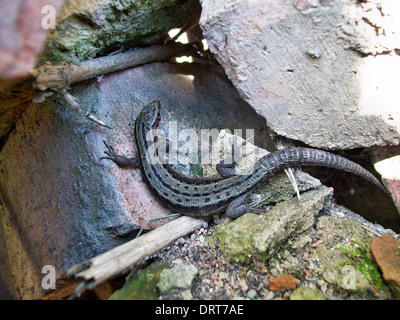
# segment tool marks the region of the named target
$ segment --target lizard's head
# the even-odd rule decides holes
[[[156,101],[153,101],[149,104],[143,107],[141,111],[136,120],[137,124],[139,122],[146,125],[147,128],[157,128],[159,124],[161,116],[160,113],[161,108],[161,104],[159,100],[154,100]]]

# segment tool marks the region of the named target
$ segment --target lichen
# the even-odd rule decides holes
[[[55,29],[51,31],[46,45],[42,54],[39,59],[39,65],[47,60],[54,61],[60,61],[77,62],[108,54],[123,48],[128,49],[135,46],[151,44],[159,39],[173,28],[181,26],[187,17],[193,14],[198,8],[197,2],[192,0],[182,1],[147,1],[127,0],[125,1],[109,1],[83,2],[78,5],[73,1],[67,1],[59,15],[59,20]]]

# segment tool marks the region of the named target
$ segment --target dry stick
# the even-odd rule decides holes
[[[77,296],[86,289],[91,289],[103,282],[123,273],[131,269],[135,264],[152,255],[161,249],[167,246],[173,241],[181,237],[186,235],[195,230],[202,227],[206,220],[183,216],[162,226],[138,238],[132,240],[117,247],[98,256],[74,266],[68,270],[67,275],[73,277],[78,280],[84,280],[77,288],[73,297]]]
[[[37,89],[44,91],[51,90],[60,93],[76,112],[103,126],[109,127],[103,122],[87,112],[80,109],[77,103],[71,95],[66,92],[72,84],[113,72],[153,62],[160,61],[173,57],[186,56],[198,56],[198,51],[194,46],[176,43],[170,45],[158,46],[154,45],[146,48],[139,48],[122,53],[98,58],[77,63],[62,63],[57,65],[47,62],[32,72],[35,78],[33,86]]]
[[[294,171],[295,172],[293,167],[288,167],[290,168],[284,168],[284,172],[285,172],[297,195],[298,200],[301,200],[300,192],[298,186],[297,181],[294,175]],[[283,148],[288,147],[288,145],[287,141],[283,139],[278,136],[275,140],[275,146],[276,146],[278,150]]]
[[[35,78],[35,82],[34,86],[39,90],[44,91],[49,89],[56,90],[68,89],[74,83],[86,80],[105,74],[153,62],[160,61],[173,57],[177,57],[187,55],[198,55],[197,50],[191,45],[187,45],[177,43],[170,45],[160,46],[156,45],[145,48],[138,48],[126,52],[85,61],[77,63],[54,65],[48,62],[41,66],[33,72]]]

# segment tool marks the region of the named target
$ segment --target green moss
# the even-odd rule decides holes
[[[165,269],[170,267],[166,264],[157,264],[157,265],[149,267],[138,273],[136,277],[125,284],[121,289],[116,291],[110,296],[109,300],[157,300],[159,297],[159,293],[157,287],[159,281],[161,272]]]
[[[250,229],[253,230],[255,226],[254,219],[249,218],[254,214],[247,214],[233,221],[226,222],[216,226],[214,236],[222,250],[227,253],[229,259],[234,262],[248,262],[250,258],[255,252],[253,234],[254,233],[245,231]]]
[[[304,193],[303,193],[301,202],[296,198],[286,202],[278,203],[274,208],[267,212],[258,214],[248,213],[240,217],[233,221],[228,221],[221,224],[216,227],[214,235],[218,242],[220,249],[226,253],[229,259],[233,262],[249,262],[254,258],[261,260],[265,260],[271,257],[271,254],[279,253],[281,246],[288,237],[294,236],[306,230],[311,227],[314,221],[314,217],[322,208],[327,199],[330,199],[331,191],[325,187],[320,188]]]
[[[348,247],[341,245],[336,245],[336,248],[347,255],[349,258],[336,267],[339,268],[350,264],[354,266],[356,270],[358,270],[362,272],[367,280],[373,282],[378,289],[382,287],[383,280],[380,274],[377,266],[372,258],[370,258],[370,248],[369,243],[367,244],[356,238],[351,238],[352,246]]]
[[[80,2],[71,2],[76,6],[72,6],[67,0],[56,28],[50,32],[47,43],[39,59],[39,65],[48,60],[56,62],[60,61],[77,62],[108,54],[121,48],[130,48],[140,45],[150,44],[159,39],[171,29],[182,25],[187,17],[195,13],[199,8],[199,4],[193,0],[180,1],[176,0],[160,0],[155,1],[139,0],[113,1],[107,2],[85,0]]]
[[[298,265],[299,266],[295,266],[291,268],[288,268],[286,271],[286,272],[291,274],[296,278],[301,279],[303,276],[301,270],[302,272],[302,266]]]

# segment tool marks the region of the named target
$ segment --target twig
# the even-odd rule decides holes
[[[186,55],[197,56],[197,49],[191,45],[176,43],[171,45],[159,46],[156,45],[145,48],[139,48],[129,51],[109,56],[102,57],[77,63],[64,63],[56,65],[48,62],[32,72],[35,78],[34,83],[34,87],[42,91],[50,89],[56,91],[69,88],[72,84],[106,74],[148,63],[164,60],[173,57],[177,57]]]
[[[135,264],[152,255],[161,249],[167,246],[173,241],[203,226],[206,220],[193,218],[186,216],[182,216],[138,238],[134,239],[111,250],[91,259],[74,266],[68,270],[67,275],[79,280],[84,280],[81,284],[77,286],[73,297],[78,296],[86,289],[91,289],[103,282],[123,273],[124,272],[131,269]]]
[[[294,168],[292,167],[288,167],[290,168],[285,168],[284,171],[285,172],[295,191],[298,199],[301,200],[300,192],[298,186],[297,181],[294,175]],[[280,136],[276,136],[275,139],[275,144],[278,150],[280,150],[286,147],[294,145],[291,143],[285,138]]]
[[[49,95],[53,92],[59,93],[77,114],[83,115],[101,126],[110,127],[102,121],[86,111],[82,110],[74,97],[67,92],[72,84],[121,70],[153,62],[160,61],[173,57],[186,56],[199,56],[198,49],[191,45],[186,45],[178,43],[161,46],[152,46],[145,48],[140,48],[122,53],[117,54],[76,63],[66,63],[54,64],[47,62],[32,72],[34,78],[33,87],[41,91],[36,97],[36,101],[41,102]]]
[[[110,129],[112,128],[101,120],[98,119],[93,115],[86,111],[82,110],[79,106],[78,102],[75,100],[77,99],[65,90],[62,90],[60,93],[61,95],[64,99],[72,108],[77,114],[82,115],[86,117],[96,123],[100,125],[108,128]]]
[[[159,218],[148,220],[142,225],[140,229],[135,238],[138,238],[142,233],[145,227],[149,224],[153,223],[157,221],[157,222],[168,219],[175,219],[180,216],[182,215],[178,213],[174,213],[176,214],[170,214],[170,215]]]

